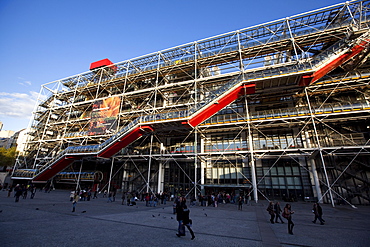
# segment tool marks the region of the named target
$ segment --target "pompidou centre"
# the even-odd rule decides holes
[[[42,85],[30,126],[29,136],[24,153],[18,157],[12,175],[12,179],[61,186],[80,182],[91,188],[114,188],[125,191],[183,194],[197,198],[201,195],[223,192],[234,194],[250,195],[253,200],[317,200],[325,203],[370,204],[370,134],[370,56],[370,1],[349,1],[343,3],[296,15],[185,44],[117,63],[104,59],[90,64],[90,71]]]

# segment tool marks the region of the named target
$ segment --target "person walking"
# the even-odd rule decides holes
[[[17,184],[14,190],[15,192],[15,202],[19,202],[19,199],[22,194],[23,190],[22,192],[22,187],[18,184]]]
[[[37,189],[36,186],[33,185],[31,188],[31,197],[29,198],[33,199],[35,195]]]
[[[316,223],[317,219],[319,220],[321,225],[324,225],[324,221],[325,222],[322,218],[322,209],[320,205],[318,204],[320,203],[314,203],[313,206],[312,212],[314,213],[315,217],[313,221],[311,222]]]
[[[271,202],[270,200],[269,205],[266,210],[269,212],[270,216],[270,221],[273,225],[274,223],[275,214],[274,211],[274,205],[272,201]]]
[[[294,211],[291,210],[291,206],[290,204],[286,204],[285,208],[284,206],[283,217],[287,218],[288,222],[288,233],[292,235],[293,235],[293,230],[294,224],[292,220],[292,214],[294,214]]]
[[[10,196],[13,191],[13,186],[10,186],[8,189],[8,193],[7,197],[11,197]]]
[[[178,222],[178,233],[176,234],[178,237],[183,236],[185,236],[185,227],[183,224],[183,209],[186,205],[186,202],[185,198],[181,197],[180,196],[176,204],[176,219]]]
[[[186,226],[189,231],[191,235],[191,240],[194,240],[195,238],[194,232],[193,231],[191,227],[192,225],[192,220],[190,218],[190,211],[185,204],[184,206],[183,204],[182,217],[182,225]],[[185,236],[185,228],[184,230],[184,234],[183,236]],[[180,237],[181,235],[178,234],[177,236]]]
[[[240,195],[238,201],[238,210],[242,210],[243,201],[244,199],[243,200],[243,196]]]
[[[274,205],[275,219],[275,223],[278,223],[278,219],[280,219],[281,223],[284,223],[282,218],[280,214],[282,211],[280,207],[280,203],[278,202],[277,201]]]
[[[79,193],[78,192],[74,192],[76,193],[74,194],[72,203],[73,207],[72,212],[75,212],[76,205],[79,199]]]
[[[110,192],[108,194],[108,198],[107,203],[112,202],[113,202],[112,199],[112,194],[114,193]]]

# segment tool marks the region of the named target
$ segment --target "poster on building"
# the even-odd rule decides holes
[[[92,109],[89,130],[89,135],[100,135],[107,134],[115,132],[117,127],[117,123],[120,106],[120,97],[112,97],[107,99],[99,100],[95,101],[92,107]]]

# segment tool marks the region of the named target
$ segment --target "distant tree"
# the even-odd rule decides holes
[[[7,149],[3,147],[1,147],[0,150],[0,166],[13,166],[15,163],[16,158],[18,154],[18,151],[16,151],[16,147],[14,147]]]

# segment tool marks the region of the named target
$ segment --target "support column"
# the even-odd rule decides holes
[[[147,184],[146,188],[147,187],[146,191],[148,194],[150,187],[150,174],[151,176],[150,172],[151,170],[152,154],[153,138],[153,134],[151,134],[150,149],[149,161],[148,168]]]
[[[248,137],[248,146],[250,153],[250,162],[251,168],[252,182],[254,199],[257,204],[258,202],[258,197],[257,182],[255,164],[254,151],[252,134],[251,125],[251,121],[249,113],[249,109],[247,101],[247,97],[245,96],[245,108],[247,120],[248,132],[247,131]],[[246,93],[245,91],[245,95],[248,95]]]
[[[315,198],[316,196],[321,204],[322,202],[322,194],[320,186],[320,182],[318,176],[317,168],[316,167],[316,163],[314,159],[316,156],[314,151],[314,154],[309,157],[308,156],[307,163],[311,170],[310,175],[312,187],[314,187],[313,191]],[[306,130],[304,133],[305,141],[304,143],[305,147],[310,148],[311,148],[312,145],[310,140],[310,136],[308,132]]]
[[[159,193],[164,191],[164,171],[163,162],[161,161],[159,162],[158,175],[157,192]]]
[[[206,162],[204,158],[203,157],[200,161],[200,176],[201,174],[200,180],[201,194],[204,195],[205,195],[205,190],[204,186],[205,182],[205,162]],[[203,153],[205,152],[205,141],[203,136],[201,136],[200,141],[200,152]]]
[[[76,191],[78,190],[78,186],[79,188],[80,186],[79,182],[80,184],[80,180],[82,169],[83,163],[83,159],[81,159],[80,172],[79,170],[78,178],[76,186]]]
[[[123,170],[122,180],[121,189],[123,193],[125,190],[125,182],[127,185],[127,191],[128,189],[127,175],[127,171],[126,169],[127,163],[123,164],[124,167]]]
[[[195,127],[195,131],[194,136],[195,134],[194,143],[194,176],[194,197],[196,201],[198,199],[197,194],[197,177],[198,159],[198,147],[197,143],[198,133],[197,127]]]
[[[113,168],[114,162],[114,157],[112,157],[111,168],[109,177],[108,190],[108,195],[110,191],[110,190],[112,175]]]
[[[309,166],[311,170],[310,176],[313,181],[313,184],[315,189],[313,190],[314,194],[314,196],[318,198],[319,201],[317,202],[322,203],[322,194],[320,186],[320,181],[319,183],[318,175],[315,162],[313,159],[308,159],[310,160],[307,160]]]

